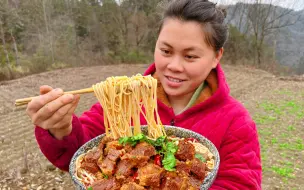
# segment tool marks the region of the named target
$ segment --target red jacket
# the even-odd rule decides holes
[[[201,95],[193,106],[179,115],[175,115],[167,100],[161,87],[158,88],[158,110],[162,123],[166,125],[173,125],[185,128],[190,129],[206,137],[213,142],[219,151],[221,161],[217,177],[214,183],[210,189],[255,189],[261,189],[261,167],[260,150],[257,131],[255,124],[244,107],[229,95],[229,88],[226,82],[225,77],[220,65],[207,77],[208,88],[204,89]],[[37,126],[35,132],[37,141],[43,153],[54,165],[63,170],[68,170],[69,163],[73,155],[81,145],[98,135],[104,133],[103,116],[103,110],[98,102],[90,110],[86,112],[79,118],[75,116],[73,118],[73,126],[72,133],[61,141],[53,138],[48,132]],[[145,73],[145,75],[155,73],[155,67],[153,63]],[[141,118],[142,123],[145,124],[144,118]]]

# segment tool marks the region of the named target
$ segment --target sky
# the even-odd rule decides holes
[[[281,7],[293,9],[297,11],[302,10],[304,9],[304,0],[258,0],[262,3],[268,4],[272,3],[272,4],[281,6]],[[238,2],[249,3],[253,3],[257,1],[255,0],[209,0],[211,1],[220,4],[234,4]]]

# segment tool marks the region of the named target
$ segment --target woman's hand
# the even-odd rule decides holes
[[[62,140],[64,136],[68,136],[72,130],[72,116],[78,104],[80,97],[79,95],[63,94],[63,89],[54,89],[49,86],[40,86],[40,93],[41,95],[37,97],[32,99],[32,100],[28,105],[26,111],[31,119],[33,124],[42,128],[49,131],[57,140]]]

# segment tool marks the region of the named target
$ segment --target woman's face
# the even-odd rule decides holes
[[[177,19],[167,19],[164,23],[156,44],[154,56],[157,75],[167,95],[173,97],[182,97],[186,95],[192,95],[196,89],[206,78],[212,69],[216,67],[223,53],[223,48],[216,54],[212,47],[209,46],[205,41],[204,33],[200,24],[193,21],[181,21]]]

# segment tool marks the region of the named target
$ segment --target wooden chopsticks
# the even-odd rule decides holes
[[[65,94],[81,94],[90,93],[94,92],[93,88],[87,88],[78,90],[73,91],[69,91],[63,93]],[[15,102],[15,106],[20,106],[28,104],[33,98],[36,98],[34,97],[27,97],[29,98],[17,99]],[[36,97],[38,97],[37,95]]]

